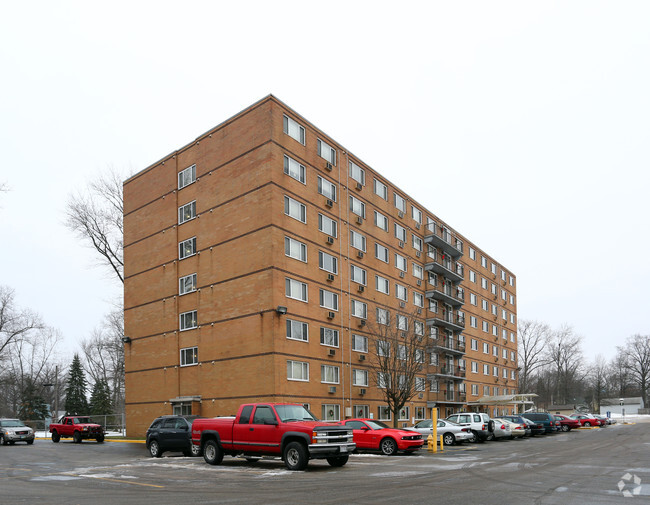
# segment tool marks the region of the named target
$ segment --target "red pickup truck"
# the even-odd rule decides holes
[[[347,463],[349,455],[356,447],[353,441],[353,431],[346,427],[318,421],[303,405],[296,404],[264,403],[242,404],[235,417],[215,418],[200,418],[193,421],[192,428],[192,442],[203,454],[206,462],[213,465],[220,464],[225,454],[236,456],[243,455],[248,461],[254,461],[263,456],[280,456],[289,470],[304,470],[307,466],[309,459],[326,459],[331,466],[340,467]]]
[[[64,416],[56,423],[52,423],[49,428],[53,442],[58,443],[61,438],[68,438],[72,437],[75,443],[80,443],[84,439],[94,439],[100,443],[104,441],[105,434],[101,425],[92,423],[90,417],[86,416]]]

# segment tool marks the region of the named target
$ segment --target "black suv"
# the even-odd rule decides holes
[[[532,421],[543,425],[546,433],[555,433],[557,430],[556,421],[554,416],[548,413],[536,412],[537,413],[530,412],[526,412],[521,415]]]
[[[152,457],[160,457],[165,452],[170,451],[174,452],[176,451],[181,452],[186,456],[197,456],[201,454],[199,448],[191,443],[191,431],[192,423],[196,416],[165,415],[155,419],[147,431],[146,438],[146,446],[149,452]]]

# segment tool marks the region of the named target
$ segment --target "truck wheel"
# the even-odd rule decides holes
[[[467,439],[469,443],[475,443],[478,441],[478,437],[476,431],[472,430],[471,433],[471,437]]]
[[[217,465],[221,463],[224,457],[224,453],[215,440],[208,440],[205,444],[203,449],[203,453],[204,459],[207,463],[213,465]]]
[[[75,431],[73,434],[73,442],[78,444],[82,442],[82,439],[81,434],[79,431]]]
[[[397,452],[397,445],[395,441],[391,438],[384,438],[380,443],[380,449],[383,454],[388,456],[393,455]]]
[[[495,429],[495,424],[493,420],[490,420],[488,423],[488,431],[491,433],[493,433]]]
[[[454,444],[455,440],[455,436],[451,433],[445,433],[443,436],[443,441],[444,445],[448,445],[450,446]]]
[[[196,457],[200,456],[202,455],[201,448],[200,446],[195,444],[191,443],[191,448],[190,453],[191,451],[191,456]]]
[[[331,467],[340,467],[344,466],[347,462],[350,456],[346,455],[345,456],[329,457],[328,456],[327,461]]]
[[[54,443],[58,443],[60,440],[60,436],[56,430],[52,432],[51,438]]]
[[[32,445],[34,443],[34,439],[30,439],[32,440],[28,440],[27,443],[28,445]]]
[[[151,440],[149,444],[149,451],[151,456],[157,458],[161,457],[162,453],[160,449],[159,443],[155,440]]]
[[[99,435],[96,439],[97,443],[103,443],[104,441],[104,437],[105,439],[104,435]]]
[[[303,470],[307,467],[308,461],[308,455],[305,446],[299,442],[294,441],[286,445],[284,452],[284,458],[285,466],[290,470]]]

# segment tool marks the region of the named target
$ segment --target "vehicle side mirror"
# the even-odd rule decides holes
[[[365,426],[364,425],[361,429],[364,431],[369,431],[370,429],[369,427]]]
[[[265,425],[272,425],[276,426],[278,425],[278,421],[274,419],[265,419],[264,422]]]

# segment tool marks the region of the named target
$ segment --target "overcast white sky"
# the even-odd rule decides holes
[[[518,276],[518,317],[544,321],[554,326],[569,322],[583,336],[586,356],[614,354],[615,345],[634,333],[649,334],[647,288],[650,283],[649,251],[650,127],[650,2],[644,1],[304,2],[199,2],[187,1],[13,2],[3,5],[0,35],[0,137],[3,159],[0,178],[11,190],[0,195],[0,283],[15,288],[19,304],[40,312],[48,324],[62,330],[70,353],[98,325],[121,288],[63,225],[67,196],[112,166],[127,173],[142,169],[271,92],[476,243]]]

